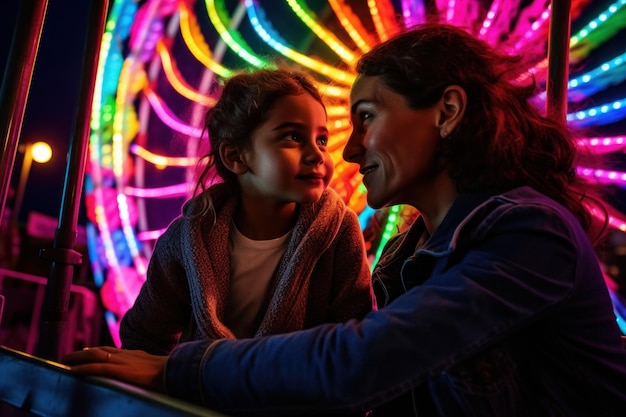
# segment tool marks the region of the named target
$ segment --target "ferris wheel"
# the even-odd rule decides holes
[[[321,91],[331,104],[328,108],[331,154],[337,170],[331,185],[360,216],[373,266],[386,241],[412,217],[407,207],[398,206],[379,211],[369,209],[357,167],[342,160],[341,153],[350,131],[347,100],[350,86],[355,77],[354,66],[359,55],[385,39],[412,26],[433,19],[460,26],[498,48],[534,58],[529,67],[520,68],[520,76],[532,74],[545,89],[548,64],[547,41],[551,8],[550,1],[420,0],[330,0],[326,1],[192,0],[116,0],[112,4],[102,42],[97,81],[94,95],[85,193],[88,222],[87,228],[90,263],[107,312],[105,317],[114,341],[119,345],[117,333],[119,320],[135,299],[144,280],[154,242],[177,215],[183,202],[191,196],[197,156],[208,145],[201,128],[205,112],[216,102],[221,83],[239,70],[274,66],[280,60],[308,71],[318,82]],[[579,144],[596,153],[622,153],[626,146],[626,132],[619,131],[626,117],[626,89],[614,89],[626,80],[626,43],[615,42],[626,25],[626,0],[606,1],[574,0],[571,7],[572,33],[569,43],[570,72],[567,86],[569,108],[576,109],[565,116],[573,127],[609,133],[581,138]],[[626,183],[626,172],[602,166],[579,166],[578,173],[619,187]],[[606,277],[614,298],[616,316],[626,334],[625,310],[616,294],[616,284]],[[616,209],[611,213],[610,227],[617,231],[626,231],[626,216]],[[545,91],[535,97],[539,106],[546,103]],[[597,53],[609,44],[608,52]]]

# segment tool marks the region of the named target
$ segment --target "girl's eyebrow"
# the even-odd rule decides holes
[[[274,131],[286,128],[301,128],[305,127],[305,125],[301,123],[295,122],[284,122],[274,127],[272,130],[274,130]]]
[[[293,122],[284,122],[279,125],[275,126],[272,130],[272,131],[276,131],[281,130],[286,128],[299,129],[303,129],[308,127],[308,125],[303,123]],[[325,132],[328,132],[328,128],[324,125],[325,126],[320,125],[318,128]]]

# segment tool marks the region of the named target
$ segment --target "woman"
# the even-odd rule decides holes
[[[259,340],[200,342],[182,345],[165,358],[101,347],[71,354],[65,359],[75,373],[109,376],[155,389],[229,413],[266,415],[295,414],[294,410],[323,413],[371,410],[371,416],[619,416],[626,408],[626,353],[622,346],[609,295],[590,238],[599,239],[601,231],[586,207],[595,202],[574,169],[576,146],[564,123],[546,118],[528,102],[535,87],[518,85],[515,69],[520,60],[500,54],[458,28],[445,25],[426,25],[398,35],[371,50],[360,59],[351,95],[352,134],[344,151],[344,159],[359,164],[372,208],[408,203],[421,213],[410,229],[389,242],[373,274],[379,309],[360,319]]]

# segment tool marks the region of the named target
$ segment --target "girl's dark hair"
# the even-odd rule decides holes
[[[219,101],[206,113],[204,129],[208,134],[210,150],[200,158],[199,163],[202,167],[195,188],[196,193],[201,192],[205,199],[202,214],[213,208],[209,193],[205,192],[207,184],[217,176],[236,194],[239,187],[236,175],[226,168],[219,154],[219,146],[223,143],[235,144],[246,150],[251,144],[251,139],[255,130],[268,119],[268,113],[276,101],[286,96],[308,94],[325,107],[319,92],[313,81],[305,73],[285,68],[277,69],[261,69],[239,73],[228,79],[223,87]]]
[[[418,109],[432,106],[441,96],[445,88],[451,85],[461,86],[467,93],[467,106],[461,123],[449,137],[441,141],[441,153],[443,166],[456,183],[460,192],[487,189],[505,190],[524,185],[532,187],[567,207],[578,219],[593,241],[598,241],[607,227],[606,221],[597,223],[586,204],[592,204],[606,215],[606,210],[601,199],[594,194],[584,178],[577,175],[575,163],[578,159],[576,143],[565,122],[545,117],[530,101],[537,92],[534,77],[527,77],[528,82],[523,84],[520,72],[524,64],[521,57],[502,54],[458,27],[442,24],[427,24],[418,26],[377,46],[360,58],[356,68],[358,73],[368,76],[378,76],[389,89],[403,96],[411,107]]]

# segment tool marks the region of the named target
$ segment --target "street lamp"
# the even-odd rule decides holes
[[[11,214],[11,221],[10,225],[14,226],[18,224],[18,218],[24,196],[24,194],[31,167],[33,161],[40,163],[46,163],[52,158],[52,150],[49,144],[45,142],[40,141],[33,143],[28,143],[19,147],[18,150],[24,152],[24,156],[21,168],[20,176],[15,198]]]

